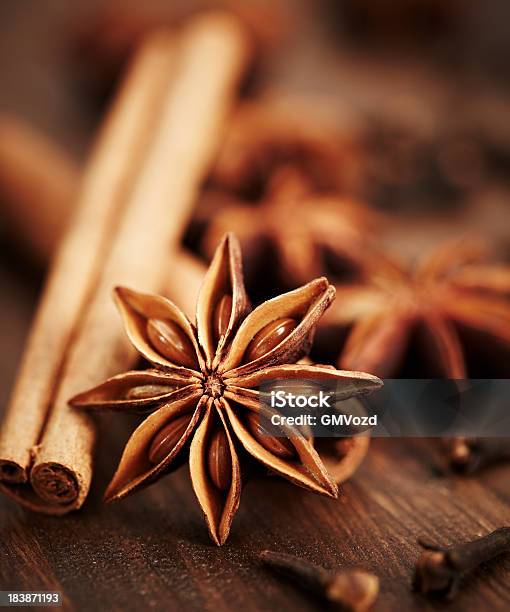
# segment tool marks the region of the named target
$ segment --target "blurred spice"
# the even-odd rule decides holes
[[[321,274],[325,249],[331,244],[337,245],[337,255],[348,274],[351,267],[357,268],[364,244],[373,229],[383,223],[383,217],[348,195],[356,180],[358,162],[354,142],[356,129],[340,130],[331,116],[331,107],[318,100],[316,105],[308,98],[286,98],[273,93],[241,105],[229,129],[210,178],[208,188],[197,209],[196,217],[189,234],[190,241],[200,242],[201,251],[209,258],[220,236],[226,231],[233,231],[239,236],[245,256],[247,281],[258,299],[264,299],[281,285],[292,288]]]
[[[450,464],[453,469],[462,474],[471,474],[487,466],[510,460],[510,439],[506,438],[459,438],[459,439],[448,441]]]
[[[377,253],[368,253],[372,260],[358,284],[339,286],[337,302],[325,317],[324,326],[339,325],[349,331],[338,362],[339,367],[372,372],[381,377],[409,376],[441,377],[459,380],[488,374],[493,377],[497,366],[499,375],[508,371],[508,357],[510,353],[510,266],[487,263],[486,253],[474,244],[456,240],[437,248],[413,267],[405,268]],[[492,460],[510,458],[508,440],[486,442],[479,440],[466,441],[463,437],[448,440],[447,457],[453,467],[464,473]]]
[[[322,106],[320,100],[309,100],[268,94],[261,99],[248,101],[240,106],[231,123],[212,174],[212,184],[244,198],[255,200],[264,194],[273,174],[280,168],[291,166],[305,177],[313,191],[326,192],[347,192],[357,177],[359,161],[356,150],[356,131],[352,126],[350,132],[340,130],[327,108]]]
[[[379,590],[379,579],[372,573],[358,569],[345,570],[336,572],[330,571],[292,555],[265,550],[260,555],[262,562],[271,569],[291,580],[296,586],[308,590],[327,602],[345,611],[362,612],[371,608],[377,599]]]
[[[361,195],[368,201],[388,210],[403,210],[407,212],[411,209],[433,211],[456,208],[462,205],[462,199],[468,192],[478,188],[486,177],[488,164],[488,153],[485,145],[477,135],[467,130],[465,125],[454,129],[445,121],[440,132],[424,133],[418,125],[412,126],[399,125],[388,118],[374,118],[367,123],[361,146],[364,161],[363,178],[360,185]]]
[[[247,276],[249,280],[260,277],[260,272],[267,267],[268,255],[273,255],[279,275],[278,281],[287,287],[294,287],[320,275],[325,267],[324,250],[334,246],[337,259],[341,260],[347,273],[351,268],[357,269],[365,259],[364,249],[376,227],[380,230],[385,221],[382,215],[373,211],[363,204],[341,195],[316,193],[305,174],[293,165],[281,166],[270,175],[267,192],[260,203],[256,204],[229,199],[227,203],[211,216],[202,245],[205,254],[210,257],[213,246],[226,231],[234,231],[239,237],[244,250],[247,264]]]
[[[347,0],[339,4],[329,1],[328,6],[336,5],[334,9],[338,19],[338,24],[342,23],[352,37],[365,45],[370,44],[409,49],[410,46],[417,48],[425,43],[432,45],[438,38],[449,36],[458,28],[461,15],[461,4],[456,0],[388,0]]]
[[[461,579],[467,574],[482,564],[500,555],[510,552],[510,527],[503,527],[485,536],[466,543],[459,544],[446,548],[420,542],[421,546],[425,549],[416,565],[414,580],[414,589],[425,594],[429,594],[451,600],[455,597],[459,590]]]
[[[372,270],[368,266],[366,275],[358,283],[337,286],[337,300],[326,316],[323,324],[350,327],[350,331],[339,359],[339,367],[371,371],[382,377],[401,375],[406,356],[413,343],[420,353],[413,360],[415,367],[423,368],[420,375],[462,379],[468,375],[467,350],[474,340],[477,350],[494,346],[507,355],[510,348],[510,266],[487,263],[483,253],[475,244],[464,241],[454,241],[437,248],[413,267],[406,268],[376,252],[372,252]],[[471,339],[464,333],[465,327],[482,335]],[[506,363],[502,360],[499,365],[503,369]],[[469,371],[472,376],[480,373]]]
[[[44,266],[52,254],[55,246],[63,233],[71,213],[73,201],[78,191],[79,170],[70,157],[48,138],[18,118],[5,114],[0,116],[0,213],[12,232],[21,243],[24,249],[30,253],[39,265]]]
[[[266,52],[282,44],[292,27],[292,13],[281,5],[273,3],[268,0],[245,0],[241,3],[231,0],[192,0],[168,2],[161,1],[142,3],[135,0],[124,0],[106,3],[88,17],[80,16],[80,21],[75,23],[70,35],[69,45],[78,75],[95,93],[101,96],[108,94],[132,53],[147,34],[162,27],[178,30],[188,18],[208,10],[222,9],[239,19],[255,45],[256,51],[252,56],[252,60],[258,59]]]

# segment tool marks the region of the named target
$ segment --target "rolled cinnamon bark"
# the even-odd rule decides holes
[[[66,152],[46,136],[19,118],[11,115],[2,115],[0,119],[0,217],[10,226],[13,237],[37,257],[37,264],[47,267],[64,234],[75,207],[80,185],[80,175],[78,167]],[[206,270],[206,265],[187,251],[168,252],[167,284],[162,294],[169,296],[192,320],[195,315],[196,298]]]
[[[54,252],[55,245],[62,234],[64,223],[68,220],[79,177],[79,169],[69,156],[48,138],[12,115],[2,114],[0,118],[0,212],[3,220],[11,232],[22,239],[23,245],[38,262],[44,264]]]
[[[164,285],[165,267],[161,262],[167,260],[169,246],[177,243],[197,191],[215,151],[219,134],[247,58],[247,48],[243,33],[232,19],[217,14],[196,18],[178,38],[173,70],[159,66],[158,75],[175,74],[173,82],[167,89],[160,112],[152,109],[150,118],[157,118],[149,145],[142,147],[123,142],[121,157],[144,148],[143,161],[134,167],[126,160],[122,194],[116,194],[123,202],[124,212],[117,228],[109,226],[105,234],[106,247],[93,260],[103,267],[90,290],[84,291],[81,286],[93,276],[94,265],[88,266],[86,275],[77,273],[74,259],[91,254],[89,234],[97,224],[97,209],[83,222],[83,204],[56,260],[34,328],[34,332],[0,439],[0,473],[4,490],[35,509],[55,514],[66,512],[81,505],[88,491],[91,479],[94,430],[87,416],[67,406],[68,398],[89,385],[130,365],[134,355],[128,346],[111,301],[111,290],[115,284],[127,284],[150,291],[160,291]],[[75,326],[68,326],[67,341],[52,349],[53,333],[62,336],[62,309],[66,311],[70,294],[76,303],[74,282],[78,285],[84,303]],[[85,192],[106,206],[109,199],[98,187],[111,188],[111,182],[102,185],[106,170],[120,162],[114,154],[96,161],[95,190],[85,178]],[[47,410],[36,409],[24,393],[31,385],[42,393],[46,405],[51,404],[48,421],[41,436]],[[57,367],[41,376],[41,365],[49,354],[60,353]],[[137,121],[124,119],[124,129],[137,125]],[[138,96],[145,97],[146,87],[137,86]],[[55,289],[54,275],[61,280]],[[33,435],[26,435],[25,422]],[[62,365],[65,346],[67,351]]]
[[[147,42],[136,58],[106,120],[86,171],[78,204],[68,232],[57,253],[49,273],[33,324],[14,389],[0,433],[0,488],[35,510],[61,513],[80,505],[83,500],[82,484],[90,479],[91,457],[80,457],[76,463],[66,462],[52,470],[59,473],[53,488],[60,491],[65,504],[55,505],[33,493],[31,479],[31,466],[37,452],[66,352],[100,272],[101,264],[109,249],[112,231],[124,205],[130,178],[134,173],[147,142],[156,107],[162,93],[161,72],[169,72],[174,53],[167,40],[158,37]],[[86,418],[73,423],[79,434],[89,438],[93,436],[93,427]]]

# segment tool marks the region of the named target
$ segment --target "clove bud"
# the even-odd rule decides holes
[[[475,540],[450,547],[444,548],[421,542],[420,545],[425,549],[417,562],[414,579],[413,586],[416,591],[427,594],[432,594],[452,601],[459,589],[460,581],[463,576],[483,563],[492,559],[497,556],[510,551],[510,527],[503,527],[481,538]]]
[[[374,604],[379,592],[379,581],[378,577],[366,571],[358,569],[346,570],[339,572],[332,572],[291,555],[266,550],[261,553],[260,557],[265,565],[288,578],[296,584],[319,596],[326,601],[340,607],[345,611],[361,612],[367,610]]]
[[[507,438],[456,438],[453,442],[450,451],[450,462],[452,469],[463,474],[471,474],[489,465],[504,461],[510,460],[510,440]]]

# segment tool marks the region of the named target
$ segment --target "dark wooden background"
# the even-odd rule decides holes
[[[499,466],[472,478],[446,477],[438,470],[431,444],[425,441],[375,440],[367,460],[336,502],[320,498],[276,479],[258,480],[248,484],[229,541],[220,549],[211,544],[184,468],[134,497],[105,508],[100,499],[131,428],[127,419],[108,417],[102,420],[96,471],[91,494],[82,511],[59,519],[29,513],[5,498],[0,498],[0,589],[63,591],[65,610],[183,610],[320,610],[321,603],[267,572],[259,563],[257,553],[266,548],[293,553],[330,568],[358,566],[371,570],[381,578],[381,593],[375,610],[426,610],[444,607],[411,592],[412,569],[420,551],[416,541],[420,536],[445,545],[480,535],[510,522],[510,467]],[[69,19],[78,3],[4,0],[0,9],[0,101],[2,108],[16,111],[59,140],[79,159],[84,153],[96,116],[83,110],[80,88],[69,77],[70,66],[64,59],[63,38],[51,34]],[[0,266],[0,414],[7,401],[35,303],[40,278],[30,270],[4,230]],[[510,556],[500,558],[477,571],[449,610],[510,609]]]

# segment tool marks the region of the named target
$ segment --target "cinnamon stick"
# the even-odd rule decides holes
[[[178,61],[175,80],[167,97],[154,139],[147,152],[128,199],[126,210],[93,298],[78,329],[63,372],[50,418],[32,469],[32,484],[40,496],[48,495],[48,501],[56,500],[51,481],[53,466],[92,455],[94,436],[76,435],[79,430],[73,425],[89,417],[67,406],[69,398],[99,381],[132,365],[137,355],[128,342],[117,314],[112,305],[112,289],[116,284],[135,287],[148,292],[159,292],[164,285],[167,272],[161,264],[167,257],[169,244],[178,245],[198,191],[211,162],[246,56],[241,33],[235,22],[217,14],[195,19],[184,31],[178,43]],[[89,479],[82,481],[82,491],[88,490]]]
[[[55,252],[69,222],[79,190],[79,170],[66,151],[46,136],[19,118],[11,115],[0,116],[0,218],[10,226],[13,238],[37,256],[37,263],[46,267]],[[194,318],[197,294],[206,271],[206,265],[187,251],[169,252],[168,271],[167,285],[162,293],[172,299],[190,318]]]
[[[31,507],[53,513],[62,513],[81,505],[90,486],[94,432],[88,417],[67,407],[67,398],[105,376],[128,366],[134,354],[128,347],[110,300],[111,289],[115,283],[130,284],[149,291],[160,290],[166,271],[162,265],[170,244],[177,242],[198,188],[216,147],[216,142],[246,56],[245,40],[233,20],[215,15],[195,19],[179,38],[175,81],[167,92],[162,111],[141,164],[125,164],[126,182],[130,184],[129,193],[123,193],[125,211],[116,234],[110,229],[108,249],[99,256],[103,268],[80,316],[61,371],[52,371],[45,381],[60,378],[49,399],[52,406],[42,437],[24,449],[25,463],[4,459],[0,466],[4,484],[3,488]],[[19,437],[22,430],[20,410],[13,410],[12,405],[24,403],[18,383],[2,434],[0,458],[6,456],[4,449],[20,453]],[[65,302],[74,281],[88,280],[92,275],[81,277],[60,263],[61,255],[70,241],[67,237],[54,266],[64,279],[59,290],[49,293],[53,299],[43,298],[42,310],[48,312]],[[61,331],[60,314],[54,312],[51,322],[39,316],[34,327],[36,336],[48,335],[48,331]],[[75,222],[72,228],[82,241],[87,240],[88,226]],[[26,360],[20,379],[26,388],[32,380]],[[45,359],[48,343],[39,344],[39,359],[31,358],[34,363]],[[103,159],[96,169],[100,175],[108,165],[108,159]],[[83,255],[83,244],[74,249],[73,255]],[[16,485],[16,478],[33,486],[33,492],[28,486]],[[126,146],[123,153],[141,148]],[[170,70],[159,70],[159,74],[167,74]]]
[[[32,327],[17,379],[0,434],[0,488],[34,509],[53,513],[64,512],[83,503],[77,473],[84,474],[85,480],[90,477],[91,457],[80,458],[77,466],[67,462],[60,468],[61,476],[55,479],[67,500],[65,505],[54,506],[33,493],[31,478],[31,466],[37,451],[65,356],[83,310],[97,281],[102,261],[108,251],[110,235],[123,206],[130,176],[139,162],[140,152],[144,148],[157,101],[161,96],[161,70],[169,70],[173,54],[167,42],[159,39],[149,41],[139,53],[103,126],[86,171],[78,204],[68,232],[58,251],[48,276]],[[74,424],[79,435],[93,436],[93,428],[89,422],[83,420]]]
[[[49,259],[68,219],[79,178],[79,170],[71,158],[47,137],[12,115],[2,114],[0,118],[0,212],[8,230],[23,239],[23,247],[28,249],[35,260],[44,262]]]
[[[80,185],[79,170],[66,151],[45,135],[21,119],[11,115],[2,115],[0,119],[0,217],[10,225],[13,237],[36,255],[38,264],[47,266],[65,232],[74,208]],[[196,299],[207,267],[201,260],[184,250],[173,252],[169,249],[168,262],[161,265],[167,270],[167,283],[162,293],[171,298],[191,320],[195,314]]]

